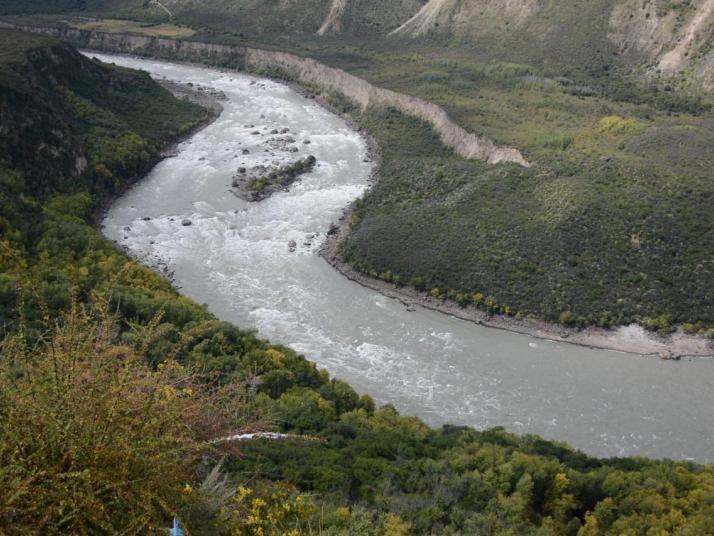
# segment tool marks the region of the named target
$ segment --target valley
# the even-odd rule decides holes
[[[169,272],[181,292],[202,303],[221,318],[249,328],[308,355],[340,379],[407,414],[417,415],[433,425],[455,424],[486,428],[501,424],[511,431],[564,439],[591,454],[602,456],[643,455],[697,458],[708,453],[709,420],[704,410],[692,420],[681,421],[678,408],[695,407],[707,393],[712,360],[691,359],[681,363],[585,348],[491,330],[421,309],[409,312],[404,306],[344,280],[315,254],[330,227],[347,204],[362,194],[372,170],[364,143],[339,120],[279,83],[261,82],[244,75],[115,56],[99,56],[104,61],[150,71],[153,75],[216,88],[228,95],[222,118],[180,147],[178,155],[161,163],[148,177],[113,205],[103,223],[106,235],[150,265]],[[236,199],[230,192],[230,177],[234,167],[288,162],[296,155],[316,154],[317,167],[291,188],[255,204]],[[308,138],[312,142],[295,153],[271,149],[271,131],[287,129],[298,142]],[[672,411],[665,410],[660,403],[663,392]],[[634,349],[648,344],[635,337]],[[297,251],[290,252],[289,242],[297,243]]]
[[[355,225],[342,250],[351,266],[366,276],[390,275],[388,282],[416,289],[442,300],[475,308],[508,324],[533,333],[532,324],[545,321],[573,330],[643,325],[657,337],[701,338],[675,354],[708,353],[706,338],[714,335],[708,287],[712,279],[708,262],[711,188],[707,175],[712,163],[707,141],[712,133],[712,113],[704,96],[607,78],[544,76],[548,68],[467,58],[457,49],[419,47],[410,53],[395,54],[343,44],[322,48],[306,37],[297,48],[322,62],[255,46],[286,48],[278,42],[266,43],[266,36],[236,39],[206,31],[185,42],[130,35],[94,32],[81,34],[61,28],[52,31],[80,46],[236,67],[302,84],[371,130],[420,141],[418,148],[384,151],[380,186],[355,209]],[[457,155],[450,157],[416,124],[396,124],[378,109],[391,106],[427,120]],[[471,158],[515,162],[528,169],[481,166]],[[428,224],[415,227],[413,218],[429,208]],[[397,246],[406,240],[418,245],[409,257]],[[197,41],[210,36],[214,43]],[[555,327],[546,336],[559,335]]]
[[[0,488],[0,533],[155,533],[172,524],[191,534],[301,535],[516,534],[532,535],[714,534],[711,403],[714,338],[712,172],[712,2],[708,0],[556,2],[552,0],[395,0],[223,1],[161,0],[9,0],[0,7],[0,320],[4,327],[0,359]]]

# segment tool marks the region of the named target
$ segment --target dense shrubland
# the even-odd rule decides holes
[[[0,318],[4,327],[0,363],[0,534],[155,533],[177,515],[191,534],[339,534],[362,535],[451,534],[705,534],[714,532],[714,474],[710,466],[638,459],[594,460],[564,445],[529,436],[518,438],[499,429],[482,432],[450,426],[436,431],[388,406],[380,408],[290,349],[258,339],[255,334],[217,320],[201,306],[177,294],[165,279],[129,260],[91,227],[93,211],[144,166],[169,139],[207,117],[201,109],[175,100],[142,75],[80,60],[72,50],[45,39],[0,32],[3,39],[0,87],[3,114],[10,99],[25,99],[3,123],[0,179]],[[435,194],[448,200],[449,191],[472,183],[471,167],[452,174],[450,153],[438,145],[406,139],[399,128],[429,141],[434,135],[420,124],[388,111],[371,113],[363,119],[383,125],[395,152],[421,146],[405,164],[411,178],[418,166],[444,172],[437,180],[406,181],[385,152],[385,188],[392,178],[403,177],[407,203]],[[268,429],[288,434],[285,440],[223,441],[229,434]],[[35,64],[26,54],[49,47],[61,63]],[[42,145],[53,147],[52,158],[28,158]],[[507,181],[512,168],[489,170]],[[85,170],[75,168],[79,155],[88,159]],[[392,198],[384,194],[385,210],[402,195]],[[91,107],[92,113],[78,114],[78,105]],[[35,130],[26,125],[30,111]],[[53,122],[55,131],[38,127]],[[62,70],[47,77],[48,68]]]
[[[492,166],[459,158],[443,147],[429,126],[392,109],[373,109],[364,114],[352,108],[361,125],[374,135],[381,151],[380,177],[372,190],[355,206],[351,233],[343,247],[345,258],[364,273],[401,285],[408,285],[463,305],[476,305],[491,313],[522,317],[532,315],[572,326],[599,325],[604,327],[635,322],[665,334],[684,321],[700,327],[693,330],[706,334],[714,321],[714,310],[707,290],[714,282],[710,259],[714,222],[710,208],[714,191],[705,171],[693,157],[688,172],[665,164],[571,153],[578,150],[578,138],[562,132],[547,132],[535,140],[540,152],[537,165],[528,170],[511,165]],[[608,116],[591,127],[598,135],[634,145],[651,136],[637,120]]]

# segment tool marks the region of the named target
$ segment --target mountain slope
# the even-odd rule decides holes
[[[0,137],[3,164],[23,172],[34,195],[43,195],[51,191],[67,191],[91,184],[92,188],[110,190],[120,185],[114,174],[128,176],[142,167],[164,143],[178,132],[187,130],[197,116],[205,115],[196,106],[176,100],[146,75],[100,65],[79,54],[68,46],[45,38],[3,30],[0,70],[0,115],[3,125],[10,126]],[[22,53],[16,52],[14,40],[19,40],[26,47]],[[103,177],[96,169],[103,165],[112,175]],[[121,155],[129,151],[137,153],[128,162]],[[146,110],[156,108],[151,117],[146,117]]]
[[[456,34],[467,34],[486,27],[495,20],[500,19],[513,24],[517,27],[543,7],[542,0],[489,0],[465,3],[460,0],[430,0],[416,14],[389,34],[392,35],[409,35],[413,37],[417,37],[432,31],[437,32],[450,32]]]
[[[611,12],[609,37],[616,45],[628,64],[641,65],[651,73],[655,71],[670,75],[690,71],[695,80],[702,82],[707,87],[711,87],[714,80],[712,69],[714,62],[714,0],[695,0],[691,2],[668,2],[662,1],[646,3],[631,0],[618,3]]]
[[[553,0],[395,0],[388,2],[376,0],[270,0],[269,5],[261,0],[164,0],[160,3],[141,0],[56,0],[49,2],[8,0],[0,8],[0,13],[73,12],[79,14],[136,18],[154,22],[170,20],[195,27],[270,39],[290,39],[314,43],[315,39],[335,43],[368,43],[388,50],[395,46],[457,49],[487,59],[531,64],[545,68],[553,74],[590,64],[589,72],[604,67],[621,67],[625,73],[634,67],[641,77],[670,76],[683,73],[699,86],[712,87],[714,59],[714,0],[576,0],[565,2]]]
[[[177,294],[166,279],[132,262],[90,226],[91,211],[142,167],[153,153],[180,132],[206,118],[204,110],[175,99],[143,74],[94,62],[53,39],[0,30],[0,156],[0,318],[6,335],[0,344],[0,534],[154,534],[178,516],[192,535],[316,534],[388,536],[415,534],[475,534],[572,535],[661,533],[704,534],[714,533],[714,467],[683,463],[631,459],[599,460],[534,436],[520,438],[496,429],[482,432],[451,426],[433,430],[417,419],[400,416],[391,406],[379,407],[292,350],[257,339],[254,333],[219,321],[198,304]],[[255,439],[220,450],[213,440],[224,423],[272,428],[283,440]]]
[[[87,246],[87,241],[57,220],[62,219],[56,210],[47,211],[48,204],[71,216],[86,216],[108,196],[116,192],[150,164],[169,141],[207,118],[207,112],[194,104],[178,100],[150,79],[149,75],[103,65],[86,58],[67,45],[47,38],[0,29],[0,178],[0,240],[26,263],[47,245],[43,240],[44,233],[53,228],[64,228],[67,240],[77,239],[77,247]],[[0,322],[9,328],[16,323],[14,289],[19,274],[26,274],[25,270],[16,273],[17,265],[3,253],[0,257],[0,302]],[[40,294],[53,303],[67,303],[72,291],[63,266],[50,276],[54,283],[42,287]],[[60,265],[64,256],[45,250],[46,254]]]
[[[712,61],[712,42],[714,27],[714,2],[710,0],[695,0],[691,2],[620,0],[597,0],[590,2],[560,2],[552,0],[477,0],[469,2],[458,0],[430,0],[424,7],[390,34],[419,40],[433,36],[445,38],[489,50],[500,59],[547,64],[573,65],[588,57],[601,57],[601,61],[616,61],[612,54],[622,55],[627,65],[641,66],[645,71],[653,72],[655,68],[668,75],[700,67],[707,72]],[[709,76],[698,72],[696,78],[710,84]]]

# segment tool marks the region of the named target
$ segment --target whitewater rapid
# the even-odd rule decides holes
[[[185,294],[206,305],[218,317],[258,331],[260,336],[292,347],[362,392],[370,393],[379,403],[392,403],[403,413],[418,415],[431,424],[454,423],[484,428],[500,425],[515,433],[536,433],[550,439],[564,440],[591,454],[603,456],[640,455],[714,461],[714,360],[667,361],[534,339],[527,336],[482,327],[428,310],[407,311],[401,304],[343,278],[316,254],[329,226],[339,218],[343,209],[366,190],[372,168],[365,140],[338,117],[283,84],[236,73],[156,61],[95,54],[103,60],[148,71],[155,77],[214,88],[227,94],[223,113],[214,123],[179,145],[177,155],[164,161],[112,206],[103,222],[105,234],[150,266],[170,272]],[[257,204],[244,202],[230,193],[230,181],[238,168],[263,164],[280,165],[313,154],[319,166],[285,191]],[[271,138],[290,136],[298,152],[283,151]],[[294,239],[298,250],[290,252],[287,244]],[[286,135],[270,134],[288,128]]]

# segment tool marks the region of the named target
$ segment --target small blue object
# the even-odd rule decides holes
[[[173,526],[171,530],[170,528],[170,535],[173,536],[185,536],[185,535],[177,518],[175,516],[173,519]]]

